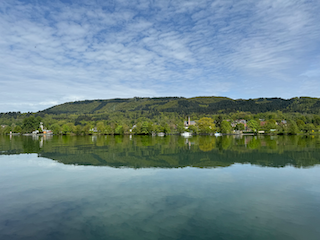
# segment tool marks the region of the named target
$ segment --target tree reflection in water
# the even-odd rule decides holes
[[[207,136],[196,136],[188,138],[177,136],[154,137],[150,136],[53,136],[49,137],[45,136],[30,137],[24,136],[4,136],[0,137],[1,155],[28,153],[38,153],[39,156],[49,158],[65,164],[90,165],[120,167],[147,168],[151,167],[166,168],[173,168],[191,166],[204,168],[208,167],[229,166],[235,163],[249,163],[261,166],[282,167],[287,165],[291,165],[297,167],[310,167],[320,163],[320,136],[225,136],[221,137]]]

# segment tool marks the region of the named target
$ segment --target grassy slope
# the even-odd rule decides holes
[[[287,99],[289,100],[278,98],[264,98],[244,100],[242,99],[235,100],[224,97],[207,97],[181,98],[173,97],[171,98],[142,98],[120,99],[98,100],[91,100],[72,102],[61,104],[42,111],[42,113],[51,114],[59,114],[63,113],[70,114],[107,114],[116,112],[145,111],[167,112],[188,113],[206,113],[210,114],[225,113],[240,111],[243,111],[255,113],[273,111],[279,110],[285,112],[320,113],[320,99],[316,98],[310,98],[306,97]]]

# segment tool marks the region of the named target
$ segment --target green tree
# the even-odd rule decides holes
[[[67,124],[63,124],[62,129],[62,133],[66,135],[66,134],[70,134],[71,130],[70,126]]]
[[[197,124],[199,128],[199,132],[202,133],[211,133],[215,132],[216,128],[215,127],[214,120],[210,118],[206,117],[202,117],[204,118],[199,119],[197,123]]]
[[[75,132],[77,135],[81,135],[82,131],[82,126],[81,125],[77,125],[76,127],[75,125]]]
[[[41,121],[42,123],[42,117],[40,116],[38,116],[34,119],[36,119],[36,122],[40,124]]]
[[[121,125],[117,125],[117,127],[115,129],[115,134],[123,135],[124,133],[123,126]]]
[[[257,131],[259,127],[258,122],[252,119],[253,120],[250,120],[247,124],[250,129],[255,132]]]
[[[216,120],[215,122],[216,122],[215,126],[219,129],[221,128],[221,124],[223,120],[223,119],[221,115],[219,115]]]
[[[296,123],[297,123],[297,125],[300,130],[304,130],[305,126],[305,122],[300,119],[298,119]]]
[[[70,129],[70,133],[75,133],[75,125],[72,123],[67,123],[67,125],[68,125]]]
[[[14,127],[13,132],[16,133],[21,133],[22,132],[22,128],[21,127],[17,125],[17,126]]]
[[[162,126],[163,132],[167,134],[167,133],[171,133],[171,129],[168,123],[162,123]]]
[[[225,120],[224,119],[221,123],[220,127],[221,131],[221,133],[223,133],[227,134],[231,132],[232,128],[231,124],[229,124],[231,123]]]
[[[314,115],[313,118],[312,122],[315,126],[319,126],[320,124],[320,116],[316,115]]]
[[[149,134],[153,134],[151,133],[155,132],[155,127],[154,123],[150,121],[149,123],[148,121],[148,129],[147,129]]]
[[[294,121],[290,120],[289,119],[287,123],[288,125],[288,134],[294,135],[298,133],[299,131],[299,129],[297,125]]]
[[[270,132],[271,129],[277,129],[276,121],[274,119],[270,119],[270,121],[269,119],[263,127],[263,130],[267,131],[265,132]]]
[[[50,129],[52,130],[53,134],[60,134],[61,132],[61,127],[58,123],[54,123],[56,124],[51,125]]]
[[[110,125],[106,125],[105,128],[106,135],[107,134],[114,134],[114,130],[112,129]]]
[[[106,129],[105,126],[104,122],[102,121],[101,121],[97,123],[97,130],[99,134],[104,134]]]
[[[303,130],[307,133],[313,133],[316,128],[315,127],[312,123],[309,123],[305,125]]]
[[[87,123],[86,125],[82,127],[82,132],[85,134],[83,135],[88,135],[90,133],[90,129],[92,128],[90,123]]]
[[[245,130],[245,125],[241,123],[238,123],[235,128],[235,130],[240,130],[241,131]]]
[[[8,134],[12,131],[11,126],[5,126],[3,130],[3,134]]]
[[[142,123],[140,122],[138,122],[133,130],[134,133],[137,134],[141,134]]]
[[[156,125],[155,128],[155,132],[157,133],[164,132],[164,130],[163,126],[159,125]]]
[[[149,125],[147,121],[144,121],[141,126],[141,134],[148,134],[149,133],[148,129]]]
[[[190,125],[188,128],[189,131],[194,133],[197,134],[198,132],[198,127],[194,125]]]
[[[181,122],[180,121],[177,125],[177,131],[178,133],[182,133],[186,131],[186,130],[183,123]]]
[[[115,130],[117,126],[115,122],[111,122],[109,125],[108,130],[109,134],[115,134]]]
[[[38,122],[38,120],[33,116],[32,116],[25,118],[23,121],[23,123],[22,128],[24,132],[31,132],[37,129],[38,129],[40,122]]]
[[[123,132],[124,134],[128,134],[129,133],[129,129],[130,129],[128,125],[126,124],[121,125],[123,126]]]

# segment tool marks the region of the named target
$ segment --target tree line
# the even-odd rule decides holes
[[[314,134],[320,131],[320,116],[316,114],[286,113],[279,111],[253,114],[250,112],[242,112],[239,111],[227,114],[202,114],[192,113],[189,117],[197,123],[186,128],[184,123],[187,119],[187,115],[175,113],[165,113],[161,112],[151,117],[148,117],[142,113],[121,114],[119,113],[104,118],[102,115],[98,117],[94,114],[60,114],[56,115],[52,114],[29,113],[25,114],[9,114],[0,116],[0,134],[19,133],[30,133],[35,130],[39,130],[40,122],[43,122],[46,129],[50,129],[55,134],[68,135],[109,134],[114,135],[135,134],[144,135],[161,133],[170,134],[178,134],[187,131],[196,134],[211,134],[217,132],[227,134],[234,133],[234,131],[250,131],[256,133],[260,131],[272,134],[290,134],[309,133]]]

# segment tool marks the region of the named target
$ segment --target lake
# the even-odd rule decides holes
[[[134,239],[232,239],[300,239],[307,240],[320,239],[320,136],[226,136],[222,137],[200,136],[185,138],[177,136],[154,137],[148,136],[42,136],[31,137],[23,136],[0,136],[0,239],[42,239],[68,239]]]

